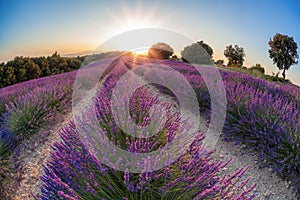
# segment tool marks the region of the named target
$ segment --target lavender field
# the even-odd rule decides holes
[[[165,123],[160,132],[151,137],[141,138],[130,136],[116,123],[125,119],[115,119],[111,109],[111,101],[113,89],[120,78],[127,72],[149,62],[168,66],[182,74],[192,86],[196,94],[201,113],[209,124],[211,117],[211,99],[207,84],[193,65],[187,64],[180,61],[160,60],[152,60],[125,55],[118,58],[118,62],[114,62],[110,67],[110,72],[101,80],[103,85],[97,92],[94,102],[78,119],[76,124],[72,119],[59,133],[62,140],[55,143],[50,154],[50,158],[44,166],[44,172],[41,178],[43,183],[39,194],[32,198],[48,200],[57,199],[129,199],[256,199],[255,184],[248,184],[251,178],[244,175],[249,166],[241,166],[236,172],[223,175],[219,173],[231,160],[225,160],[218,162],[212,161],[211,157],[214,152],[210,149],[205,149],[203,143],[207,133],[203,132],[195,132],[195,139],[184,153],[169,165],[158,170],[135,173],[128,171],[121,171],[106,164],[100,161],[98,155],[86,146],[87,141],[83,141],[82,132],[91,133],[98,133],[98,137],[87,142],[92,144],[101,139],[101,130],[111,143],[126,151],[133,153],[147,153],[153,151],[159,151],[174,140],[176,136],[181,134],[178,122],[182,120],[178,110],[172,109],[173,105],[179,102],[166,103],[159,99],[157,94],[147,86],[139,88],[130,99],[130,114],[136,125],[143,126],[149,124],[151,120],[149,114],[151,107],[155,105],[165,109],[167,118]],[[300,192],[300,145],[300,88],[291,84],[279,84],[266,81],[241,73],[220,69],[226,92],[227,101],[225,122],[221,139],[247,145],[257,153],[262,167],[269,167],[283,179],[291,181],[294,188]],[[4,196],[8,180],[10,154],[15,151],[25,138],[29,138],[46,124],[55,124],[57,116],[70,111],[72,99],[72,90],[77,71],[67,73],[29,81],[0,89],[1,93],[0,100],[1,123],[0,132],[0,155],[1,159],[0,172]],[[154,85],[164,96],[175,97],[170,91],[158,85]],[[211,77],[210,81],[215,81],[213,71],[208,67],[201,67],[204,73]],[[159,156],[152,164],[156,165],[164,158]],[[114,152],[106,148],[109,155],[115,157]],[[86,121],[93,121],[92,126],[86,126]],[[131,160],[123,160],[125,166]]]
[[[70,111],[71,107],[72,87],[75,77],[76,71],[67,73],[33,80],[32,80],[3,88],[0,89],[0,112],[1,116],[0,121],[0,153],[1,163],[0,168],[1,192],[0,191],[1,196],[8,192],[13,187],[17,186],[18,178],[18,174],[23,172],[17,167],[21,163],[15,163],[16,158],[11,157],[12,153],[19,151],[19,146],[24,140],[29,139],[33,135],[38,133],[40,129],[50,125],[54,126],[57,122],[60,116]],[[43,135],[42,137],[47,137],[47,135]]]

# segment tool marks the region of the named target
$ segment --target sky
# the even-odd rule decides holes
[[[89,1],[79,0],[42,0],[30,0],[24,1],[0,0],[0,62],[12,59],[16,56],[33,56],[50,55],[56,51],[63,55],[81,52],[88,52],[94,50],[106,41],[124,32],[142,28],[155,28],[171,30],[187,36],[193,41],[203,40],[213,48],[214,52],[213,56],[215,60],[220,59],[227,61],[223,54],[226,45],[238,45],[244,48],[246,55],[244,66],[249,67],[259,62],[266,70],[268,74],[275,73],[279,71],[268,56],[268,41],[277,33],[285,34],[293,37],[298,46],[298,55],[300,51],[300,0],[242,0],[178,1],[174,0],[170,1],[166,0],[157,1],[149,0],[142,1],[96,0]],[[300,86],[300,61],[299,64],[292,66],[286,74],[287,78]],[[147,37],[144,35],[137,35],[135,40],[130,38],[129,42],[133,43]]]

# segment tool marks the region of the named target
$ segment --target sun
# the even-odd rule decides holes
[[[151,20],[136,18],[126,18],[128,19],[124,20],[123,24],[120,25],[119,30],[123,32],[132,30],[136,29],[145,28],[151,28],[155,26],[155,24],[150,21]]]
[[[150,47],[142,47],[144,48],[139,48],[131,50],[131,52],[135,54],[136,55],[143,55],[144,56],[148,55],[148,51]]]

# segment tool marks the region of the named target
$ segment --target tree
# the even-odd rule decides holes
[[[71,70],[79,69],[80,68],[82,63],[81,60],[78,59],[78,57],[76,58],[70,58],[67,60],[68,66]]]
[[[62,71],[63,69],[67,64],[65,60],[66,59],[61,58],[60,54],[59,54],[56,52],[54,53],[50,56],[47,57],[47,60],[49,64],[49,69],[50,67],[51,73],[52,75],[61,73],[64,71]]]
[[[5,85],[4,79],[5,79],[4,75],[5,71],[5,65],[2,61],[2,63],[0,63],[0,88],[4,87]]]
[[[61,57],[56,51],[52,56],[44,57],[37,57],[31,58],[29,57],[17,56],[12,60],[11,60],[6,63],[0,63],[0,88],[3,87],[28,80],[46,76],[53,74],[56,74],[70,71],[75,69],[79,69],[81,65],[82,61],[86,56],[79,57],[75,58],[71,58]]]
[[[274,35],[273,39],[270,38],[269,43],[270,48],[269,51],[269,57],[274,61],[272,62],[278,66],[276,67],[280,69],[278,70],[283,70],[282,77],[283,75],[284,81],[285,79],[285,71],[289,69],[290,67],[291,66],[298,63],[297,58],[298,60],[297,48],[297,44],[294,40],[293,37],[291,37],[277,33],[278,34]]]
[[[51,72],[48,61],[47,60],[44,56],[39,57],[33,58],[34,63],[36,63],[39,67],[41,71],[41,76],[43,77],[51,75]]]
[[[14,69],[14,73],[16,81],[19,82],[20,82],[28,80],[27,77],[26,70],[24,66],[24,59],[25,61],[24,57],[20,56],[16,56],[15,58],[14,56],[14,60],[8,61],[6,65],[8,67],[12,67]]]
[[[232,66],[232,65],[236,66],[236,65],[240,67],[242,66],[244,61],[244,57],[246,56],[243,48],[236,45],[234,47],[231,45],[228,46],[227,45],[225,51],[224,49],[224,54],[227,59],[228,59],[228,63],[227,66]]]
[[[25,58],[24,63],[24,68],[25,68],[28,80],[39,78],[42,73],[42,72],[38,65],[34,63],[33,59],[31,58]]]
[[[202,64],[211,65],[213,64],[212,57],[211,58],[213,51],[210,46],[206,44],[202,41],[200,41],[192,44],[184,48],[181,52],[182,60],[189,63],[196,64]]]
[[[265,73],[265,69],[260,65],[262,64],[257,64],[253,66],[249,69],[256,70],[260,71],[263,75]]]
[[[198,41],[197,43],[203,47],[210,56],[211,58],[213,54],[213,49],[207,44],[202,41]]]
[[[223,66],[224,64],[224,60],[220,59],[219,59],[214,63],[219,66]]]
[[[158,43],[151,46],[148,52],[148,56],[151,58],[160,59],[169,59],[170,57],[174,52],[173,48],[169,45],[165,43],[161,42],[158,42]]]
[[[179,60],[179,57],[178,59],[177,55],[173,54],[171,57],[171,60]]]
[[[13,67],[7,67],[6,65],[5,69],[6,67],[4,74],[4,78],[5,76],[4,80],[5,86],[10,85],[17,83],[15,72]]]

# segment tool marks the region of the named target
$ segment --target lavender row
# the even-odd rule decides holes
[[[139,88],[130,99],[130,114],[137,126],[146,126],[149,122],[149,111],[152,106],[158,105],[167,110],[167,118],[166,123],[158,133],[152,137],[138,138],[130,135],[122,130],[118,123],[127,122],[124,118],[114,118],[111,109],[112,90],[115,86],[119,78],[128,68],[119,63],[107,78],[95,101],[95,105],[79,119],[77,123],[72,122],[60,132],[63,141],[54,145],[50,160],[45,168],[45,174],[42,178],[44,183],[40,199],[115,199],[180,199],[251,199],[255,197],[248,194],[256,186],[246,187],[248,180],[238,183],[247,168],[242,168],[232,175],[220,177],[216,174],[229,162],[223,163],[219,162],[213,163],[209,158],[212,152],[205,150],[202,145],[204,134],[200,132],[185,152],[171,164],[156,170],[138,173],[133,173],[129,171],[120,171],[113,167],[117,163],[101,163],[99,158],[107,160],[111,157],[119,156],[109,149],[109,142],[131,153],[144,153],[161,150],[164,146],[172,142],[179,133],[178,123],[181,119],[179,115],[173,112],[170,105],[162,102],[145,87]],[[89,147],[106,149],[106,153],[101,155]],[[163,160],[159,155],[155,160],[149,163],[154,165]],[[115,159],[122,160],[122,164],[126,166],[129,160]],[[89,134],[97,136],[89,139]],[[99,146],[95,145],[99,141],[103,142]],[[104,135],[110,142],[104,140]],[[93,122],[92,125],[86,122]]]
[[[290,84],[278,84],[255,78],[242,73],[220,70],[223,80],[225,86],[228,104],[224,129],[224,138],[229,139],[233,139],[237,142],[241,142],[249,144],[259,153],[259,157],[284,178],[288,178],[293,179],[295,185],[300,193],[300,126],[300,87]],[[207,118],[209,118],[211,102],[208,88],[201,75],[202,72],[211,77],[210,81],[215,81],[215,77],[211,68],[203,67],[200,74],[195,67],[178,62],[166,61],[165,63],[184,74],[187,79],[193,85],[197,95],[200,107],[206,111]]]
[[[77,71],[71,71],[73,72],[64,73],[62,74],[49,76],[37,79],[33,79],[28,81],[5,87],[0,89],[0,117],[6,110],[6,104],[8,104],[11,102],[15,102],[20,96],[25,95],[35,89],[40,88],[46,87],[52,85],[63,85],[71,87],[70,84],[72,85],[73,82],[75,78],[76,74]]]
[[[53,121],[58,112],[64,112],[70,108],[71,102],[72,86],[75,76],[75,72],[59,75],[56,77],[53,76],[34,80],[7,87],[1,89],[2,92],[1,97],[3,110],[1,114],[0,135],[0,157],[6,157],[24,138],[28,138],[47,122]]]

